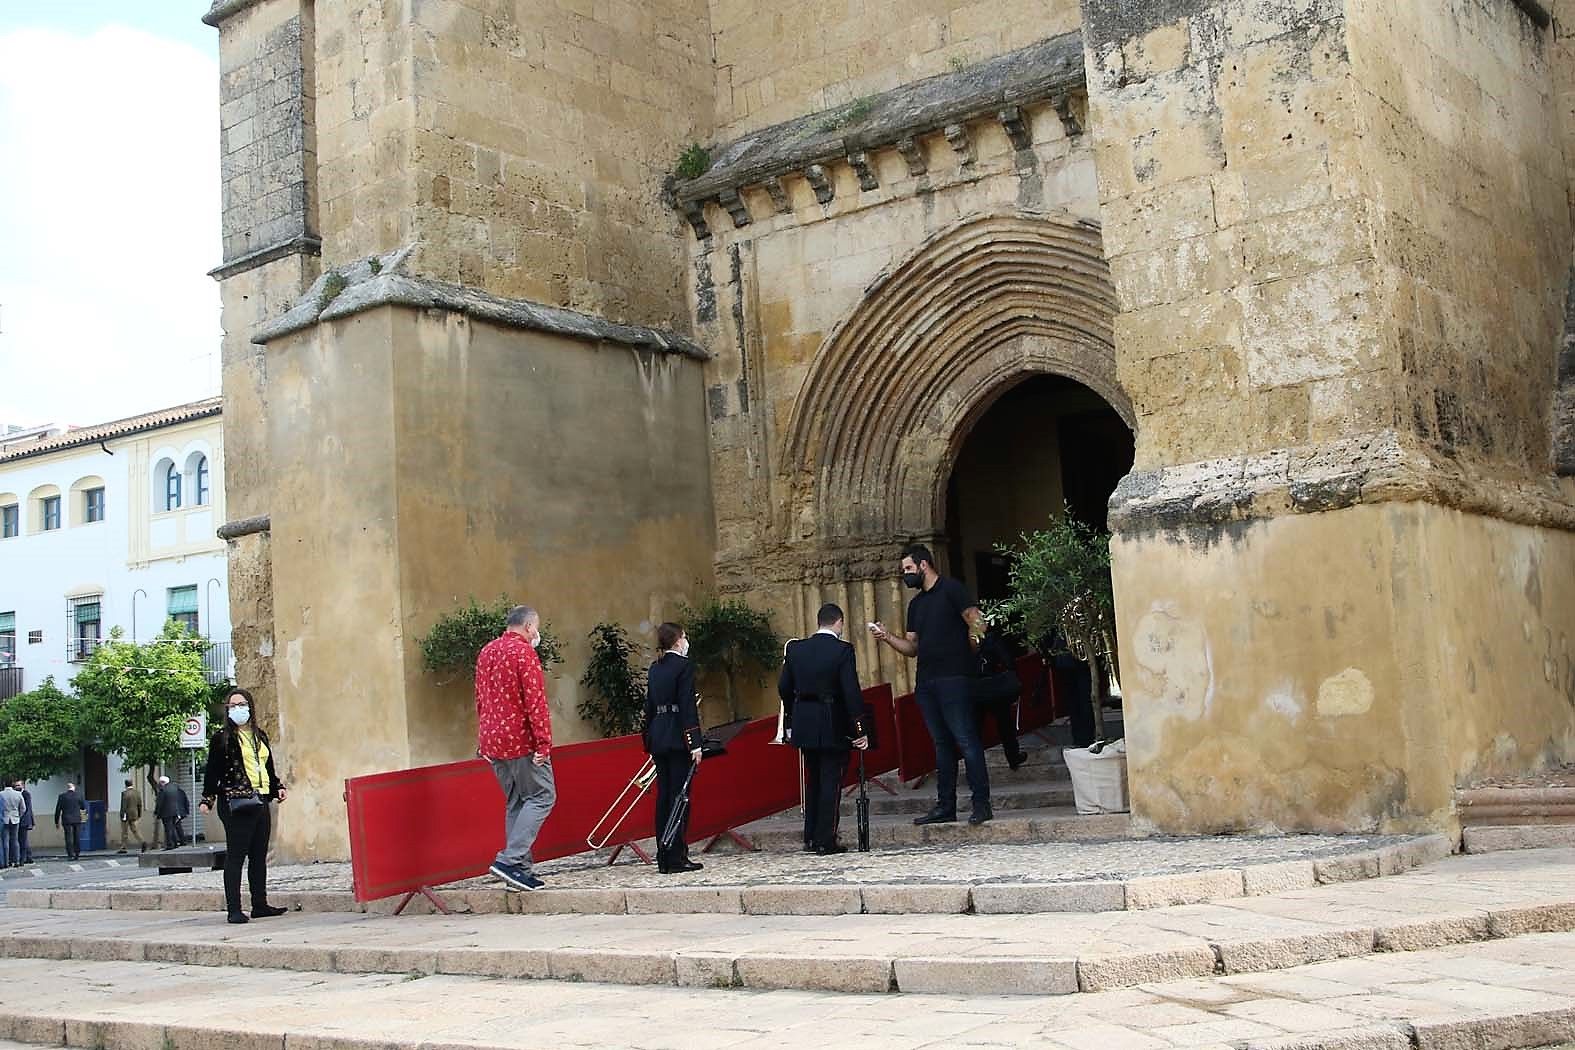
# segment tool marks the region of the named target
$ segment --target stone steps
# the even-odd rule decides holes
[[[916,846],[950,846],[974,844],[1011,844],[1109,840],[1128,836],[1131,818],[1126,814],[1079,816],[1071,806],[1006,810],[989,823],[973,826],[966,823],[967,809],[962,809],[956,823],[915,826],[909,813],[871,815],[871,845],[875,849]],[[739,831],[758,849],[776,851],[802,851],[802,817],[796,809],[747,825]],[[842,843],[850,845],[855,841],[856,831],[852,810],[845,803],[840,835]]]
[[[992,778],[991,797],[994,812],[999,813],[1030,809],[1034,810],[1063,809],[1073,806],[1073,791],[1070,781],[1041,781],[1003,782]],[[869,794],[872,817],[889,814],[913,816],[927,813],[935,803],[934,786],[926,785],[914,790],[899,788],[894,796],[878,788]],[[971,795],[965,790],[960,790],[958,800],[958,811],[964,818],[971,810]],[[846,801],[843,808],[851,808]]]
[[[1069,995],[1164,981],[1274,971],[1323,961],[1575,929],[1575,850],[1447,860],[1394,878],[1152,910],[1096,914],[972,915],[869,914],[853,915],[718,914],[409,916],[297,914],[232,928],[219,914],[0,910],[0,956],[15,958],[277,968],[329,973],[443,974],[701,988],[792,989],[821,992]]]
[[[439,890],[449,908],[467,914],[671,914],[694,913],[761,914],[1019,914],[1137,910],[1274,893],[1396,874],[1449,856],[1452,844],[1442,836],[1427,836],[1394,845],[1305,859],[1249,863],[1122,879],[1037,881],[999,878],[970,881],[935,879],[897,884],[817,878],[733,884],[707,884],[676,877],[657,886],[641,885],[640,870],[622,877],[633,885],[588,887],[554,886],[529,894],[510,893],[482,879]],[[220,911],[223,906],[220,890],[130,888],[122,890],[63,889],[17,891],[10,900],[15,907],[53,910]],[[276,889],[272,896],[279,905],[309,912],[387,913],[395,906],[395,898],[361,904],[347,891]],[[431,904],[419,897],[408,906],[413,914],[431,913]]]
[[[1575,824],[1550,824],[1521,825],[1484,825],[1468,826],[1462,829],[1463,852],[1474,854],[1511,850],[1562,848],[1575,847]]]
[[[789,1050],[858,1047],[905,1050],[1030,1046],[1039,1050],[1174,1047],[1184,1050],[1455,1050],[1465,1047],[1519,1050],[1575,1039],[1575,935],[1541,935],[1485,944],[1300,966],[1269,977],[1217,977],[1061,998],[943,995],[865,995],[832,1002],[823,994],[776,990],[743,997],[727,991],[662,987],[618,988],[564,981],[514,982],[466,976],[354,975],[125,962],[64,962],[0,959],[0,1035],[20,1043],[111,1050],[438,1050],[520,1050],[558,1047]],[[245,988],[244,1011],[225,991]]]

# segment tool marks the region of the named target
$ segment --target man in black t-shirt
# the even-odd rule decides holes
[[[929,813],[913,821],[922,825],[956,820],[956,764],[960,753],[964,761],[972,799],[971,825],[992,820],[988,774],[972,694],[972,683],[977,674],[977,642],[984,632],[983,616],[965,587],[957,580],[940,576],[928,547],[913,544],[903,551],[901,564],[904,584],[920,592],[909,602],[905,637],[895,637],[877,622],[869,627],[876,638],[907,657],[917,657],[916,698],[935,747],[937,766],[937,804]]]

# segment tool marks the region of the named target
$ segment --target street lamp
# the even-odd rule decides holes
[[[148,596],[145,590],[138,588],[132,593],[132,626],[133,644],[138,641],[136,605],[137,594],[141,594],[144,598]]]
[[[212,626],[211,611],[211,586],[218,583],[222,589],[223,583],[217,578],[210,578],[205,585],[204,592],[206,608],[205,632],[205,636],[211,640],[211,630]]]

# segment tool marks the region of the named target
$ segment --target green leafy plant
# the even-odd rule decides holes
[[[781,665],[782,642],[772,625],[769,613],[759,611],[740,600],[710,597],[695,608],[685,605],[680,608],[680,618],[690,643],[690,657],[701,671],[721,673],[725,678],[730,719],[738,719],[738,676],[752,671],[761,676]]]
[[[948,66],[954,72],[960,72],[966,68],[968,64],[967,60],[961,55],[952,55],[948,60]]]
[[[51,675],[32,691],[17,695],[0,705],[0,775],[38,781],[76,770],[85,738],[80,698],[60,690]]]
[[[825,117],[819,124],[819,130],[827,132],[835,131],[863,120],[873,112],[874,102],[870,96],[861,96]]]
[[[687,180],[696,178],[708,171],[711,163],[709,152],[704,147],[697,143],[692,143],[681,152],[675,171],[679,178]]]
[[[986,604],[985,611],[992,620],[1021,635],[1049,656],[1051,639],[1058,634],[1064,641],[1064,650],[1088,663],[1096,689],[1095,708],[1098,736],[1104,737],[1103,704],[1108,682],[1099,667],[1102,660],[1119,676],[1114,638],[1114,604],[1110,565],[1109,537],[1075,518],[1069,508],[1049,528],[1020,536],[1017,546],[1001,545],[998,549],[1010,559],[1007,599]]]
[[[348,286],[348,279],[342,274],[335,270],[331,270],[326,276],[318,300],[318,311],[322,313]]]
[[[620,624],[599,622],[589,636],[591,644],[590,660],[580,681],[587,693],[578,706],[578,713],[604,737],[620,736],[635,732],[640,726],[646,690],[646,673],[636,665],[640,652]]]
[[[126,641],[121,628],[112,629],[109,640],[93,651],[72,683],[80,699],[83,723],[99,751],[121,754],[124,766],[155,766],[172,760],[178,754],[181,725],[191,716],[204,712],[212,694],[205,672],[203,657],[209,642],[190,633],[183,624],[170,619],[156,638],[145,644]]]
[[[515,604],[504,596],[487,605],[479,605],[472,596],[466,604],[440,616],[426,635],[419,639],[423,669],[441,677],[441,685],[460,678],[473,677],[477,655],[484,646],[501,635],[505,630],[508,610]],[[543,620],[537,654],[548,674],[563,660],[560,640],[551,632],[549,624]]]

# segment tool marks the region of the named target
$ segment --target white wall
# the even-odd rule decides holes
[[[23,669],[23,689],[33,690],[49,675],[64,689],[80,667],[67,657],[72,634],[68,620],[69,597],[100,593],[103,637],[118,625],[128,638],[146,640],[157,634],[166,620],[170,588],[196,585],[200,633],[218,642],[230,642],[225,546],[213,533],[224,519],[221,417],[215,416],[125,437],[0,464],[0,506],[18,498],[23,535],[0,541],[0,612],[16,613],[16,660]],[[166,513],[160,500],[164,484],[152,474],[165,456],[185,467],[197,451],[207,455],[210,469],[208,506],[192,506],[196,478],[185,478],[182,509]],[[26,504],[29,494],[43,486],[57,487],[63,497],[62,528],[48,532],[32,532],[33,511]],[[52,826],[53,807],[67,777],[31,787],[39,819],[34,841],[44,846],[62,841]],[[106,491],[105,521],[85,524],[74,484],[86,477],[102,477]],[[111,845],[118,840],[118,803],[124,780],[130,777],[145,789],[144,778],[121,769],[115,755],[108,758]],[[151,796],[147,797],[149,815],[140,825],[145,837],[151,833]],[[30,632],[42,632],[42,642],[29,643]],[[83,770],[70,777],[81,787]]]

